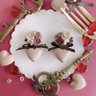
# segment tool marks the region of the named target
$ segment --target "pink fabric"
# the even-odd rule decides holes
[[[40,96],[42,95],[38,95],[35,91],[31,86],[32,81],[27,79],[26,78],[24,82],[20,82],[19,77],[21,76],[16,76],[10,75],[10,74],[6,69],[5,67],[0,67],[0,96]],[[96,65],[95,63],[96,61],[95,57],[96,51],[95,53],[96,49],[94,47],[94,52],[90,61],[88,64],[88,70],[84,75],[85,78],[87,82],[87,87],[82,90],[78,91],[75,91],[70,88],[63,80],[61,83],[61,89],[59,95],[60,96],[96,96],[96,90],[95,92],[96,84],[96,77],[95,73],[96,71],[96,67],[95,69]],[[14,4],[15,5],[19,6],[19,1],[21,0],[0,0],[0,32],[4,31],[3,30],[3,28],[1,26],[3,22],[7,22],[9,25],[14,19],[10,14],[11,8]],[[11,34],[9,34],[4,42],[0,44],[0,51],[5,49],[9,51],[9,47],[10,47],[9,41],[11,37]],[[87,6],[87,8],[91,14],[95,17],[96,17],[96,0],[87,0],[85,1],[89,1],[93,3],[94,3],[94,7],[92,8],[88,8]],[[45,3],[44,4],[43,8],[48,9],[52,8],[51,7],[50,2],[52,0],[44,0]],[[12,84],[7,84],[6,82],[6,78],[12,78],[13,81]],[[96,42],[90,47],[91,49],[95,43],[96,45]],[[30,0],[25,0],[28,1]]]

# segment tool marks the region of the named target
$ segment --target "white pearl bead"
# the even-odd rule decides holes
[[[24,77],[20,77],[20,81],[23,82],[25,80]]]
[[[60,8],[65,6],[62,4],[64,4],[64,0],[52,0],[51,5],[54,10],[59,11],[60,11]]]
[[[9,84],[13,83],[12,82],[12,79],[9,78],[5,81]]]

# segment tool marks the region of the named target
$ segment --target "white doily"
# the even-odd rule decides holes
[[[36,74],[40,72],[45,71],[50,72],[59,71],[67,66],[77,58],[81,56],[84,50],[82,42],[82,35],[75,31],[75,30],[71,25],[64,15],[58,12],[54,12],[53,10],[47,10],[49,11],[43,10],[39,11],[41,12],[30,14],[32,15],[28,15],[23,19],[20,22],[16,27],[14,32],[13,32],[11,41],[10,42],[11,46],[10,50],[14,57],[15,61],[15,65],[19,68],[21,73],[26,74],[24,75],[28,78],[32,78],[34,74]],[[70,52],[69,56],[66,59],[64,63],[60,63],[60,61],[58,61],[51,51],[49,53],[45,48],[43,54],[36,62],[29,61],[31,60],[27,57],[26,52],[25,50],[16,51],[16,49],[20,47],[25,43],[24,40],[26,33],[30,32],[31,31],[40,31],[42,35],[42,42],[43,44],[47,44],[49,48],[52,47],[51,44],[52,41],[54,41],[54,37],[56,33],[60,32],[65,31],[71,32],[72,38],[73,36],[74,46],[71,48],[74,48],[76,52],[74,53]]]

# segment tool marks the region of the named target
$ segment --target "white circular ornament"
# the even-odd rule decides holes
[[[56,12],[52,10],[45,11],[47,10],[42,10],[37,13],[35,13],[28,15],[23,19],[20,22],[15,28],[15,30],[12,35],[12,38],[10,42],[11,47],[10,50],[14,57],[15,63],[15,65],[19,68],[21,73],[25,74],[26,77],[32,79],[33,75],[37,74],[43,71],[52,72],[59,71],[63,69],[67,66],[71,64],[74,60],[78,58],[83,54],[84,50],[84,48],[82,42],[82,35],[75,30],[63,14],[59,12]],[[71,52],[69,52],[69,55],[67,55],[64,61],[64,63],[60,63],[56,58],[51,51],[49,53],[47,49],[42,49],[44,50],[43,54],[36,62],[32,62],[28,57],[26,53],[26,50],[21,50],[17,51],[15,50],[22,46],[25,42],[24,40],[27,33],[32,31],[39,31],[42,35],[42,44],[46,44],[50,49],[52,47],[51,42],[54,41],[54,36],[59,32],[70,32],[72,37],[73,37],[73,42],[74,46],[71,48],[75,49],[76,52],[75,53]],[[73,66],[73,69],[70,69],[69,72],[65,77],[68,77],[71,71],[73,74],[74,68]]]
[[[25,78],[24,77],[20,77],[20,81],[23,82],[24,82]]]

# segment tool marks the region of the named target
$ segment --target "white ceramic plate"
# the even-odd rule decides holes
[[[43,10],[39,11],[41,12],[30,14],[32,15],[28,15],[22,20],[20,22],[16,27],[14,32],[13,32],[11,41],[10,42],[11,46],[10,50],[13,55],[15,59],[15,65],[19,68],[21,73],[26,74],[24,75],[28,78],[32,78],[34,74],[36,74],[40,72],[45,71],[50,72],[59,71],[67,66],[77,58],[81,56],[84,50],[82,43],[82,35],[81,35],[77,32],[75,30],[68,21],[64,15],[58,12],[54,12],[53,10],[47,10],[49,11]],[[30,32],[31,31],[40,31],[43,37],[42,39],[42,43],[44,44],[46,43],[50,48],[51,46],[51,42],[54,41],[54,35],[59,32],[65,31],[69,31],[73,37],[74,42],[74,46],[72,47],[77,51],[74,53],[70,52],[69,56],[68,56],[64,62],[65,63],[60,63],[55,57],[51,51],[49,53],[45,48],[43,54],[40,58],[40,59],[35,62],[30,61],[30,60],[27,56],[25,50],[16,51],[16,49],[20,47],[25,43],[24,40],[26,33]]]

